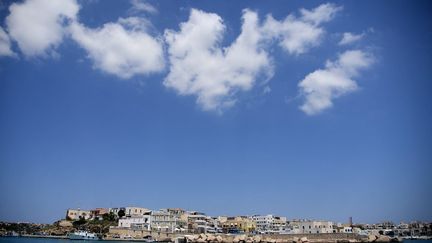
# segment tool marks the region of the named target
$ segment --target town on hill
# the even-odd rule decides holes
[[[45,225],[33,224],[18,224],[4,223],[0,224],[0,235],[6,235],[12,232],[17,232],[22,235],[41,236],[55,236],[62,237],[77,231],[93,232],[99,234],[103,239],[114,240],[142,240],[173,241],[180,239],[190,242],[204,243],[209,242],[231,242],[238,243],[267,242],[271,243],[288,242],[322,241],[331,242],[387,242],[410,238],[420,238],[429,239],[432,235],[432,224],[425,222],[416,222],[395,224],[391,222],[385,222],[374,224],[366,224],[354,223],[350,216],[347,223],[338,223],[326,220],[287,219],[287,217],[269,214],[265,215],[237,216],[209,216],[202,212],[185,210],[180,208],[170,208],[155,210],[139,207],[116,207],[114,208],[97,208],[89,210],[79,209],[67,209],[64,218],[52,224]]]

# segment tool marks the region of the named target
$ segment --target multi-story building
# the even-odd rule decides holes
[[[91,215],[91,217],[95,219],[98,218],[102,218],[103,215],[109,213],[109,210],[105,208],[96,208],[91,210],[90,209]]]
[[[208,216],[206,220],[207,222],[206,229],[206,233],[223,233],[222,225],[219,219],[219,217],[210,217]]]
[[[122,210],[125,214],[125,217],[129,217],[138,216],[147,215],[151,213],[151,210],[145,208],[139,207],[119,207],[115,208],[110,208],[109,211],[116,215]]]
[[[353,233],[353,228],[350,226],[342,226],[340,229],[338,226],[338,232],[341,233]]]
[[[151,213],[151,210],[147,209],[148,208],[136,207],[126,207],[125,210],[125,215],[126,217],[139,216],[147,215]]]
[[[318,233],[335,233],[338,231],[337,230],[333,222],[329,221],[322,221],[302,220],[296,220],[294,221],[290,221],[289,226],[297,233],[309,234]]]
[[[140,229],[151,230],[151,216],[149,215],[145,215],[141,216],[138,216],[124,217],[118,220],[118,227],[127,228]]]
[[[278,232],[283,231],[286,229],[287,225],[287,221],[286,217],[283,217],[271,215],[255,215],[250,217],[250,219],[254,221],[256,224],[256,229],[257,231],[262,233],[269,232]]]
[[[151,222],[150,220],[152,230],[162,231],[169,232],[174,232],[177,227],[177,222],[179,219],[177,216],[169,212],[165,211],[159,211],[152,211],[151,214]]]
[[[185,227],[189,233],[206,233],[209,226],[209,222],[210,217],[206,216],[204,213],[193,211],[188,211],[180,217],[181,221],[185,222]]]
[[[86,219],[86,220],[91,218],[92,216],[91,211],[87,210],[82,210],[78,208],[79,209],[68,209],[66,213],[66,219],[74,220],[78,220],[82,218],[82,219]]]
[[[168,208],[164,209],[160,209],[160,211],[165,211],[171,214],[179,217],[184,214],[186,213],[186,211],[180,208]]]
[[[248,217],[244,216],[239,216],[235,217],[226,217],[219,219],[222,221],[220,221],[222,226],[223,232],[228,233],[250,233],[255,231],[257,226],[256,222]]]
[[[109,213],[112,213],[117,216],[120,210],[121,212],[121,210],[125,211],[125,207],[118,207],[114,208],[109,208]]]

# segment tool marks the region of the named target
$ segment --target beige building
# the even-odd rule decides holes
[[[236,217],[221,217],[220,220],[224,233],[234,233],[241,232],[248,233],[252,232],[256,230],[256,222],[249,218],[250,217],[242,216],[238,216]]]
[[[79,209],[68,209],[66,213],[66,219],[74,220],[78,220],[82,218],[88,220],[86,219],[90,219],[92,216],[91,211],[87,210],[82,210],[78,208]]]
[[[162,209],[159,211],[164,211],[176,216],[180,217],[182,215],[186,213],[186,211],[180,208],[165,208],[167,209]]]
[[[208,219],[209,217],[202,213],[194,211],[190,211],[180,216],[180,221],[184,223],[184,228],[186,228],[189,233],[205,233],[207,229],[208,225]]]
[[[109,213],[109,210],[105,208],[97,208],[90,210],[91,214],[91,217],[94,218],[102,218],[103,215]]]
[[[126,207],[125,209],[126,217],[133,216],[139,216],[146,215],[151,213],[151,210],[150,210],[146,208],[138,207]]]

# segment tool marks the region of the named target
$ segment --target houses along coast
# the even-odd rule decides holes
[[[256,243],[309,242],[388,242],[411,238],[422,238],[426,239],[432,236],[432,224],[419,222],[403,223],[395,224],[391,222],[385,222],[374,224],[365,224],[353,223],[352,218],[348,219],[346,223],[340,223],[324,220],[290,219],[283,216],[270,214],[266,215],[210,216],[203,212],[173,208],[154,210],[142,207],[126,206],[127,207],[103,208],[97,208],[89,210],[79,209],[67,209],[65,217],[52,225],[39,226],[32,232],[23,232],[35,236],[56,236],[63,237],[68,234],[81,230],[96,233],[103,239],[114,240],[163,241],[179,241],[203,243],[210,242]],[[0,235],[10,233],[3,226]]]

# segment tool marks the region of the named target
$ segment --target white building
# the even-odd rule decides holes
[[[177,222],[179,219],[177,216],[169,212],[165,211],[152,211],[150,217],[151,215],[151,229],[153,230],[169,232],[174,232],[176,228],[177,224]]]
[[[126,217],[133,216],[138,216],[147,215],[151,213],[151,210],[147,209],[148,208],[136,207],[126,207],[125,210]]]
[[[125,217],[130,217],[147,215],[151,213],[151,210],[145,208],[139,207],[119,207],[115,208],[110,208],[109,211],[116,215],[118,215],[119,211],[123,210],[124,214],[125,212]]]
[[[289,224],[293,229],[296,233],[310,234],[321,233],[334,233],[336,232],[336,228],[333,222],[329,221],[320,221],[304,220],[301,220],[297,221],[291,221]]]
[[[149,215],[145,215],[141,216],[138,216],[124,217],[120,219],[119,218],[118,227],[129,228],[141,229],[150,230],[151,224],[151,216]]]
[[[341,229],[340,233],[353,233],[353,228],[349,226],[345,226]]]
[[[255,215],[248,218],[252,219],[255,223],[256,221],[256,230],[263,233],[266,232],[278,232],[286,230],[287,225],[287,221],[286,217],[282,217],[271,215]]]
[[[109,213],[112,213],[117,216],[119,211],[122,210],[124,211],[125,209],[125,207],[119,207],[115,208],[109,208]]]

